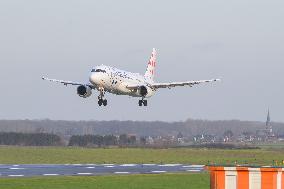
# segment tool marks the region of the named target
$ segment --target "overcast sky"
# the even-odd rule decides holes
[[[189,118],[214,120],[233,119],[265,121],[267,109],[270,106],[272,121],[284,121],[284,10],[284,0],[218,0],[180,1],[150,0],[137,1],[131,0],[105,0],[101,1],[89,0],[0,0],[0,7],[0,119],[37,119],[76,120],[152,120],[175,121],[185,120]],[[76,93],[76,87],[69,87],[42,81],[41,76],[74,81],[87,81],[92,67],[101,64],[110,65],[123,69],[144,74],[151,51],[153,47],[157,48],[158,58],[156,81],[161,82],[222,78],[221,83],[206,84],[191,88],[186,87],[171,89],[162,89],[148,101],[149,107],[138,107],[138,99],[124,96],[106,95],[110,105],[106,107],[97,107],[97,92],[88,99],[79,98]]]

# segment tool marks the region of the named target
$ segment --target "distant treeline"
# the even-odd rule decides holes
[[[192,137],[199,134],[208,135],[214,135],[218,137],[223,137],[224,131],[231,130],[235,137],[245,132],[252,133],[256,133],[257,130],[265,129],[266,127],[264,122],[241,121],[236,120],[220,121],[196,120],[190,119],[184,122],[165,122],[155,121],[151,122],[135,121],[63,121],[41,120],[0,120],[0,132],[12,132],[35,133],[51,133],[68,138],[73,135],[120,135],[126,133],[130,133],[137,136],[176,136],[180,133],[187,137]],[[272,122],[273,131],[278,135],[284,135],[284,123],[278,123]]]
[[[0,132],[0,145],[8,145],[31,146],[59,146],[66,145],[63,141],[60,136],[54,134],[40,133],[21,133],[11,132],[7,133],[3,132]],[[136,136],[130,136],[123,134],[119,136],[109,135],[82,135],[84,136],[76,135],[72,136],[69,140],[68,144],[69,146],[92,147],[119,146],[132,146],[137,143]]]
[[[118,137],[117,137],[113,135],[104,135],[106,136],[98,135],[86,135],[82,136],[78,135],[72,136],[69,141],[69,146],[95,146],[99,147],[106,146],[115,146],[119,145],[122,146],[126,146],[135,145],[136,143],[136,136],[128,136],[125,134],[123,134]]]
[[[24,133],[17,133],[11,132],[9,133],[0,133],[0,145],[12,145],[31,146],[57,146],[62,144],[61,142],[61,138],[58,136],[53,134],[41,133],[32,134]]]
[[[29,134],[27,133],[20,133],[10,132],[8,133],[0,132],[0,145],[7,145],[30,146],[63,146],[68,144],[68,146],[93,147],[106,147],[110,146],[129,147],[162,147],[160,148],[169,147],[175,147],[171,145],[165,146],[161,144],[158,146],[151,146],[146,145],[146,141],[145,137],[138,138],[135,136],[123,134],[119,136],[109,135],[75,135],[70,137],[68,143],[64,143],[61,137],[54,134],[38,133]],[[238,145],[227,143],[226,144],[222,143],[213,143],[211,144],[206,144],[192,145],[186,146],[192,148],[208,148],[231,149],[256,149],[256,147],[249,146],[243,145]]]

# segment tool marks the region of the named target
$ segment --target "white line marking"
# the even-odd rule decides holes
[[[10,177],[23,177],[25,175],[7,175]]]
[[[152,173],[166,173],[168,171],[152,171]]]
[[[42,174],[45,176],[58,176],[60,174]]]
[[[188,166],[181,166],[184,168],[191,168],[193,166],[190,165]]]
[[[82,166],[82,164],[73,164],[73,166]]]
[[[13,165],[14,167],[18,167],[20,165]]]
[[[116,166],[114,166],[103,166],[106,168],[112,168]]]
[[[115,172],[115,174],[129,174],[129,172]]]
[[[92,173],[77,173],[77,175],[92,175]]]
[[[206,165],[189,165],[186,167],[197,168],[201,168],[205,166]],[[184,167],[185,167],[185,166],[184,165]]]
[[[201,170],[186,170],[189,172],[201,172]]]
[[[114,164],[101,164],[104,166],[114,166]]]
[[[123,164],[119,166],[126,167],[133,167],[138,165],[136,164]]]
[[[88,169],[94,169],[96,167],[85,167]]]
[[[143,166],[155,166],[157,164],[143,164]]]
[[[157,166],[164,167],[169,167],[180,166],[182,164],[165,164],[163,165],[159,165]]]
[[[20,168],[14,167],[16,168],[8,168],[11,170],[23,170],[25,168]]]

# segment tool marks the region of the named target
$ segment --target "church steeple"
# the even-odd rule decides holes
[[[273,129],[271,123],[270,112],[269,108],[268,110],[266,124],[266,130],[268,131],[270,135],[273,135]]]
[[[270,124],[271,119],[270,118],[270,110],[268,108],[268,110],[267,118],[266,123],[267,128]]]

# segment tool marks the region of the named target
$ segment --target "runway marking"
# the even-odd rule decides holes
[[[133,167],[138,165],[136,164],[123,164],[119,166],[126,167]]]
[[[187,166],[182,166],[184,167],[197,168],[201,168],[205,166],[206,165],[189,165]]]
[[[114,164],[101,164],[104,166],[114,166]]]
[[[60,174],[42,174],[45,176],[58,176]]]
[[[143,166],[155,166],[157,164],[143,164]]]
[[[73,166],[82,166],[82,164],[73,164]]]
[[[77,175],[92,175],[94,173],[77,173]]]
[[[16,168],[8,168],[11,170],[22,170],[26,168],[20,168],[14,167]]]
[[[180,166],[182,164],[165,164],[163,165],[159,165],[157,166],[164,167],[169,167]]]
[[[201,170],[185,170],[188,172],[201,172]]]
[[[88,169],[94,169],[96,167],[85,167]]]
[[[7,175],[10,177],[23,177],[25,175]]]
[[[168,171],[152,171],[152,173],[166,173]]]
[[[129,174],[129,172],[113,172],[116,174]]]
[[[18,167],[20,165],[13,165],[14,167]]]
[[[193,166],[190,165],[186,165],[188,166],[181,166],[184,168],[191,168]]]
[[[106,168],[114,168],[116,166],[103,166]]]

